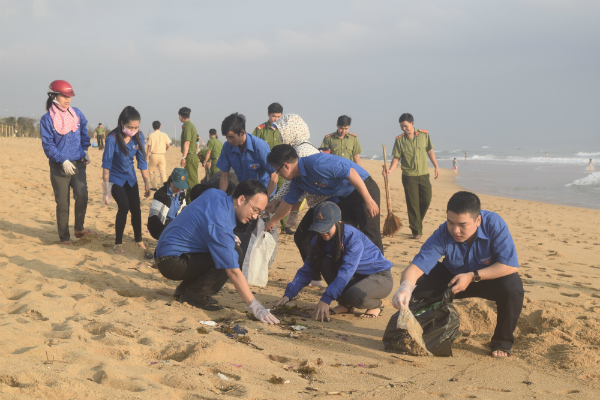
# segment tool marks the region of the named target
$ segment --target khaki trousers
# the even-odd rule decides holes
[[[157,188],[162,187],[165,182],[167,181],[168,177],[166,173],[166,160],[164,154],[151,154],[149,158],[148,167],[150,186],[153,188]],[[155,184],[155,169],[157,166],[160,176],[160,182],[157,184]]]

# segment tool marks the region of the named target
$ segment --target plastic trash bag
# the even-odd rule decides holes
[[[268,282],[268,271],[273,260],[276,246],[276,242],[271,233],[264,231],[264,221],[259,218],[255,231],[252,233],[244,260],[242,270],[249,284],[253,286],[265,287]]]
[[[408,308],[402,307],[403,308],[392,316],[385,330],[383,338],[385,351],[418,356],[430,356],[432,355],[426,348],[423,338],[423,330],[419,323]]]
[[[98,143],[97,143],[96,139],[93,139],[91,143],[91,146],[95,148],[98,147]]]
[[[441,357],[452,356],[452,344],[458,333],[460,322],[459,316],[452,302],[455,298],[450,287],[439,297],[432,299],[412,300],[409,308],[422,329],[422,339],[428,351],[435,356]],[[403,349],[401,345],[407,343],[406,334],[410,335],[414,339],[417,329],[404,325],[399,323],[407,321],[406,316],[400,318],[400,311],[392,316],[384,334],[385,350],[415,354],[405,350],[415,350],[407,346]]]

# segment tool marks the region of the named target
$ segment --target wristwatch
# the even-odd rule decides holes
[[[481,277],[478,272],[479,271],[473,271],[474,275],[473,281],[475,282],[479,282],[481,281]]]

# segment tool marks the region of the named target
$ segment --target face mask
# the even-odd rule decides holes
[[[129,130],[125,127],[123,127],[123,133],[129,137],[134,137],[137,132],[138,131],[133,131]]]

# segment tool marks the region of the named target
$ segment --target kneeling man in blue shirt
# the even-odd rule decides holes
[[[476,297],[495,301],[497,306],[497,323],[491,342],[491,356],[496,357],[505,357],[510,355],[514,338],[513,334],[522,310],[524,295],[523,285],[518,273],[519,264],[514,242],[506,224],[500,216],[490,211],[481,210],[479,198],[473,193],[462,191],[454,194],[449,201],[447,207],[447,219],[422,246],[420,251],[402,274],[400,287],[393,298],[394,308],[408,307],[412,294],[412,301],[440,296],[450,286],[457,299]],[[437,261],[443,256],[443,262]]]
[[[177,218],[167,226],[161,235],[156,250],[157,267],[163,276],[171,280],[182,280],[175,293],[179,294],[181,302],[213,312],[222,308],[209,296],[217,294],[229,278],[256,318],[266,323],[275,324],[280,322],[255,299],[241,270],[243,259],[243,253],[233,232],[237,221],[244,224],[259,217],[268,203],[267,188],[258,180],[251,179],[240,183],[235,189],[232,196],[219,189],[209,189],[183,209]]]

